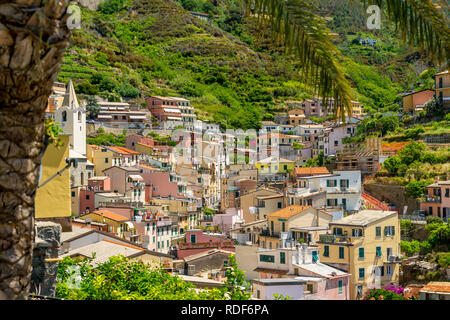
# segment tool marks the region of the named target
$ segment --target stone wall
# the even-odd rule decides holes
[[[400,210],[400,214],[403,214],[403,209],[406,204],[407,208],[407,214],[409,214],[416,210],[420,209],[420,202],[413,198],[409,197],[405,195],[405,187],[397,185],[373,184],[365,184],[363,190],[380,201],[389,202],[393,204]]]
[[[58,268],[58,253],[60,246],[61,235],[62,229],[61,225],[48,221],[39,221],[35,223],[35,237],[33,253],[31,283],[31,293],[38,294],[36,295],[54,297],[56,288],[56,280]]]

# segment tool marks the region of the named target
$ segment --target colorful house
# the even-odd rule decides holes
[[[391,283],[398,283],[399,279],[400,249],[400,226],[397,212],[392,211],[364,210],[358,213],[353,214],[329,224],[330,230],[329,234],[320,235],[320,239],[317,243],[321,253],[320,258],[321,262],[346,271],[351,274],[350,283],[350,299],[360,299],[368,289],[375,288]]]
[[[63,146],[57,146],[54,144],[49,144],[42,158],[41,166],[41,170],[38,189],[36,190],[35,203],[35,218],[39,220],[47,220],[59,223],[63,226],[63,231],[71,230],[71,202],[70,179],[70,168],[64,169],[67,165],[66,159],[69,157],[69,135],[61,134],[59,138]]]

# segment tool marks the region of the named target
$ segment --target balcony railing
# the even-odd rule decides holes
[[[330,243],[347,242],[347,238],[350,238],[346,235],[341,235],[325,234],[321,234],[323,235],[319,235],[319,241],[321,242]]]
[[[425,202],[430,203],[441,203],[441,198],[440,196],[436,196],[434,197],[426,197]]]

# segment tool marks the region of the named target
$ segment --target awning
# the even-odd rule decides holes
[[[124,222],[126,223],[129,229],[134,229],[135,228],[133,224],[130,222],[128,221]]]
[[[139,181],[143,180],[142,176],[138,175],[131,175],[127,176],[129,177],[133,180],[137,180]]]
[[[179,113],[181,113],[180,109],[168,108],[164,108],[164,112]]]
[[[112,116],[110,115],[98,115],[98,118],[101,119],[112,119]]]
[[[146,118],[146,116],[144,115],[140,116],[142,115],[130,115],[129,118],[132,119],[138,119],[145,120]]]
[[[166,118],[169,120],[183,121],[182,120],[182,118],[180,117],[172,117],[170,116]]]

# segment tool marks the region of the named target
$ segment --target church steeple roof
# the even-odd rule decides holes
[[[72,81],[72,80],[69,80],[64,97],[63,103],[62,106],[66,106],[72,109],[80,108],[78,102]]]

